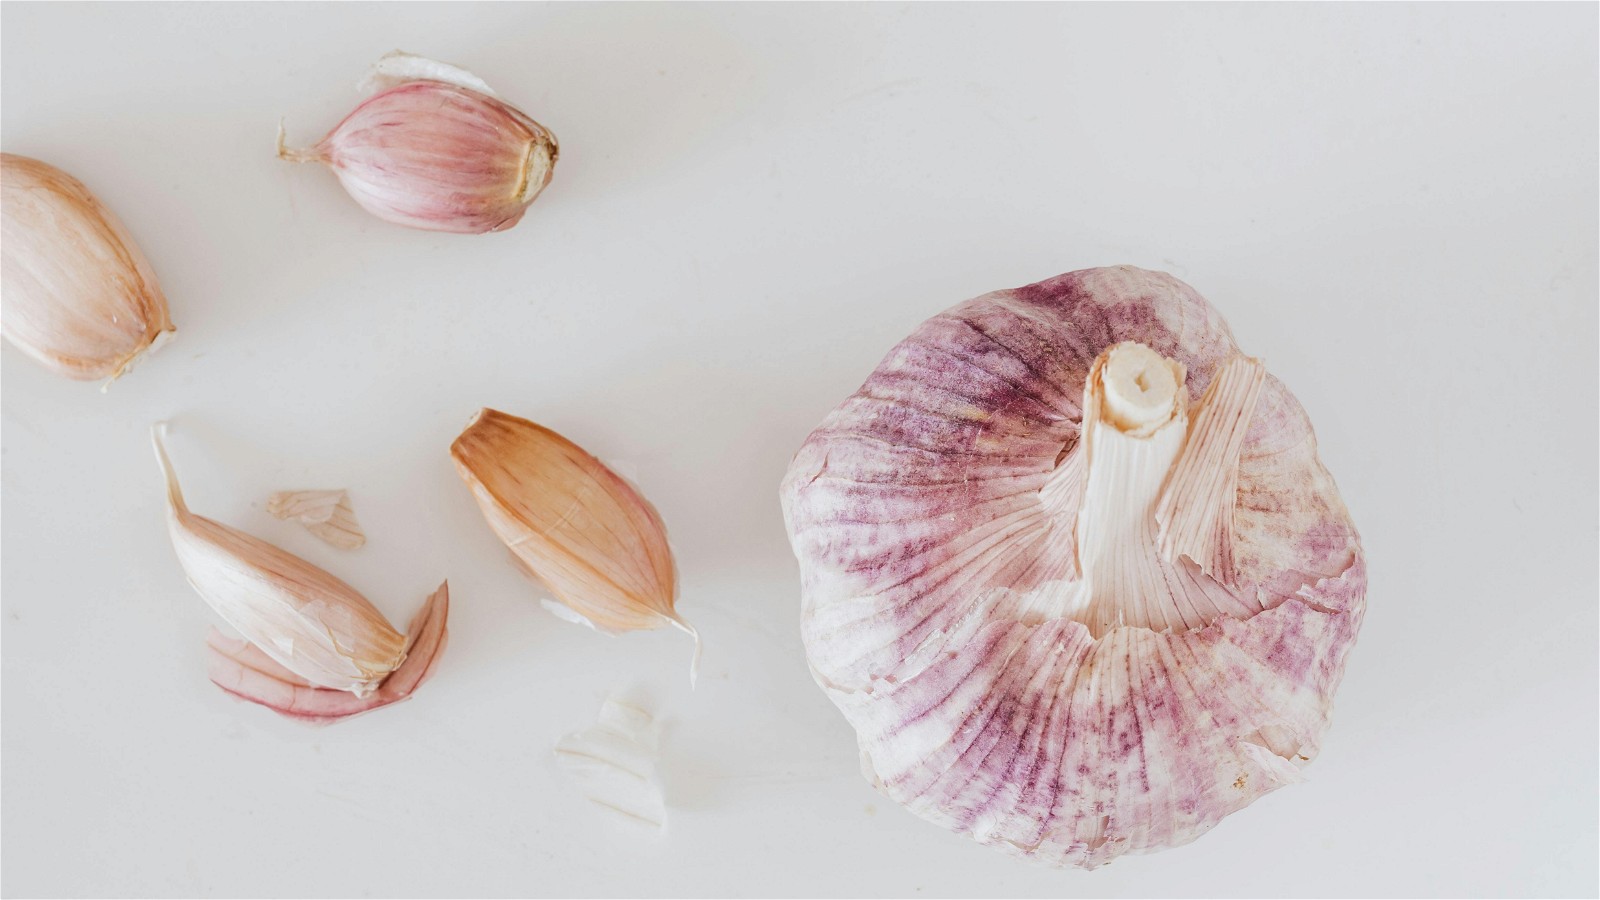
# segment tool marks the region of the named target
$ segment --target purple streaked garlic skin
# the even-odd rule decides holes
[[[1118,342],[1138,341],[1174,363],[1188,398],[1203,398],[1224,363],[1242,358],[1221,315],[1191,288],[1164,273],[1116,267],[1073,272],[1032,286],[980,296],[931,319],[891,351],[858,392],[829,415],[799,449],[781,488],[785,517],[802,576],[802,635],[814,677],[857,731],[865,775],[879,791],[932,823],[1047,865],[1095,868],[1118,856],[1185,844],[1268,791],[1300,780],[1330,721],[1332,700],[1365,611],[1366,570],[1357,532],[1317,452],[1307,415],[1279,380],[1257,376],[1238,421],[1244,436],[1210,488],[1223,514],[1190,519],[1216,531],[1219,553],[1176,552],[1161,537],[1170,523],[1148,515],[1148,567],[1160,589],[1143,596],[1111,584],[1099,606],[1085,599],[1093,562],[1079,557],[1091,521],[1083,500],[1087,471],[1110,462],[1085,450],[1085,387],[1098,357]],[[1203,446],[1191,430],[1184,448]]]
[[[329,165],[351,197],[372,215],[394,224],[431,231],[474,234],[505,230],[515,225],[551,179],[559,150],[555,135],[516,108],[495,97],[462,85],[422,78],[393,84],[366,99],[323,139],[309,150],[292,150],[279,145],[279,157],[294,162],[319,162]]]

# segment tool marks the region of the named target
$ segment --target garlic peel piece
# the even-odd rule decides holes
[[[580,787],[591,801],[633,823],[656,829],[662,829],[666,823],[665,799],[657,773],[659,738],[654,716],[640,706],[615,697],[608,697],[603,704],[596,724],[562,737],[553,750],[558,764]]]
[[[1366,570],[1356,529],[1317,453],[1309,420],[1285,386],[1240,354],[1220,314],[1189,287],[1163,273],[1116,267],[1083,271],[968,301],[926,322],[887,356],[858,392],[829,414],[798,451],[780,491],[802,579],[802,636],[814,677],[857,732],[865,773],[880,791],[926,819],[1012,854],[1091,869],[1123,854],[1184,844],[1266,792],[1291,781],[1315,754],[1365,609]],[[1145,347],[1123,368],[1107,352],[1125,341]],[[1128,384],[1156,390],[1152,403],[1122,403]],[[1173,372],[1171,401],[1160,383]]]
[[[425,603],[409,625],[405,661],[365,698],[346,691],[318,687],[285,668],[249,641],[226,637],[213,627],[207,637],[209,679],[228,694],[266,707],[286,717],[314,724],[328,724],[405,700],[432,676],[448,641],[448,585],[446,581]]]
[[[346,490],[307,490],[276,492],[267,499],[267,512],[277,518],[295,520],[313,534],[327,543],[340,549],[353,550],[364,546],[366,538],[356,518]]]
[[[335,576],[271,544],[188,510],[161,438],[162,424],[152,428],[152,442],[166,481],[169,533],[176,555],[191,586],[218,615],[280,665],[317,686],[367,695],[375,690],[405,659],[405,640],[364,596]]]
[[[357,90],[363,94],[372,94],[408,81],[428,80],[442,82],[469,89],[490,97],[498,96],[485,81],[464,68],[397,49],[386,54],[375,63],[357,85]]]
[[[0,283],[0,328],[8,341],[53,372],[78,380],[117,379],[174,331],[164,293],[148,261],[119,219],[74,177],[37,159],[0,153]]]

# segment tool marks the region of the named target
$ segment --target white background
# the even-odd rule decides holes
[[[767,895],[1594,895],[1596,891],[1597,8],[1593,5],[1273,6],[5,5],[3,20],[3,149],[46,159],[81,178],[125,220],[162,276],[179,339],[103,396],[4,351],[4,877],[7,895]],[[1311,782],[1271,795],[1192,845],[1087,873],[1038,869],[924,824],[875,795],[858,775],[852,733],[809,678],[798,639],[798,584],[777,501],[778,480],[805,434],[920,320],[981,292],[1114,262],[1167,269],[1198,287],[1308,407],[1370,555],[1370,613]],[[320,731],[227,699],[204,679],[201,643],[212,616],[186,585],[164,535],[162,489],[145,430],[162,417],[192,506],[331,567],[401,623],[443,577],[452,584],[451,642],[438,674],[411,702]],[[668,521],[683,571],[681,610],[706,636],[702,684],[687,690],[687,639],[667,631],[612,639],[556,621],[511,566],[451,468],[446,447],[476,409],[487,404],[550,424],[635,476]],[[275,126],[309,144],[352,107],[365,65],[396,46],[469,66],[561,137],[553,185],[510,233],[464,238],[403,230],[363,214],[326,171],[273,159]],[[670,833],[642,842],[579,798],[550,756],[557,736],[590,723],[609,689],[644,685],[665,720]],[[371,543],[344,555],[262,510],[273,489],[349,486]]]

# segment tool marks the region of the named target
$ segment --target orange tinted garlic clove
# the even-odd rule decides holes
[[[676,613],[677,573],[663,523],[655,508],[630,484],[590,454],[552,430],[496,410],[482,409],[451,446],[452,459],[494,532],[509,547],[519,567],[545,585],[568,612],[600,631],[621,632],[675,625],[695,638],[698,660],[699,634]]]
[[[6,339],[53,372],[78,380],[116,379],[174,331],[165,297],[150,265],[121,222],[75,178],[39,160],[0,153],[0,187],[3,191],[3,233],[0,237],[0,295],[3,299],[3,332]]]

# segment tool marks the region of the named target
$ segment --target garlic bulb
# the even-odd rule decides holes
[[[1310,423],[1288,390],[1238,350],[1221,316],[1192,289],[1165,274],[1121,267],[1074,272],[1039,284],[976,298],[928,321],[890,353],[857,394],[831,413],[801,447],[781,488],[786,520],[803,577],[803,637],[815,678],[857,731],[865,773],[880,791],[933,823],[1044,863],[1092,868],[1121,855],[1183,844],[1268,791],[1299,780],[1329,722],[1332,699],[1364,613],[1365,567],[1356,530],[1317,454]]]
[[[152,441],[166,481],[170,540],[189,583],[210,607],[276,666],[259,665],[240,647],[213,640],[211,647],[267,677],[299,687],[332,689],[364,700],[389,685],[408,656],[408,642],[370,602],[349,585],[311,563],[245,533],[191,512],[185,504],[176,475],[162,444],[160,425],[152,430]],[[448,596],[442,587],[414,624],[413,640],[421,640],[416,628],[424,624],[439,631],[418,661],[425,668],[441,647]],[[250,690],[235,690],[219,680],[230,691],[273,706]],[[426,674],[426,668],[411,686],[415,687]]]
[[[656,628],[669,623],[695,636],[698,654],[698,634],[674,611],[678,577],[662,520],[652,505],[631,485],[590,454],[557,433],[532,422],[491,409],[481,410],[451,446],[452,459],[494,532],[510,548],[514,563],[546,586],[572,617],[601,631],[618,632]]]
[[[456,67],[396,51],[381,59],[362,86],[375,91],[312,149],[288,150],[280,127],[277,155],[290,162],[317,162],[329,165],[352,198],[370,213],[388,222],[426,230],[474,234],[507,229],[515,225],[550,180],[559,150],[555,135],[517,109],[497,98],[482,80]]]
[[[0,154],[3,226],[0,244],[0,289],[4,338],[46,367],[66,377],[83,380],[114,379],[126,372],[142,355],[175,330],[169,316],[166,299],[147,260],[119,220],[75,178],[41,161],[10,154]]]

